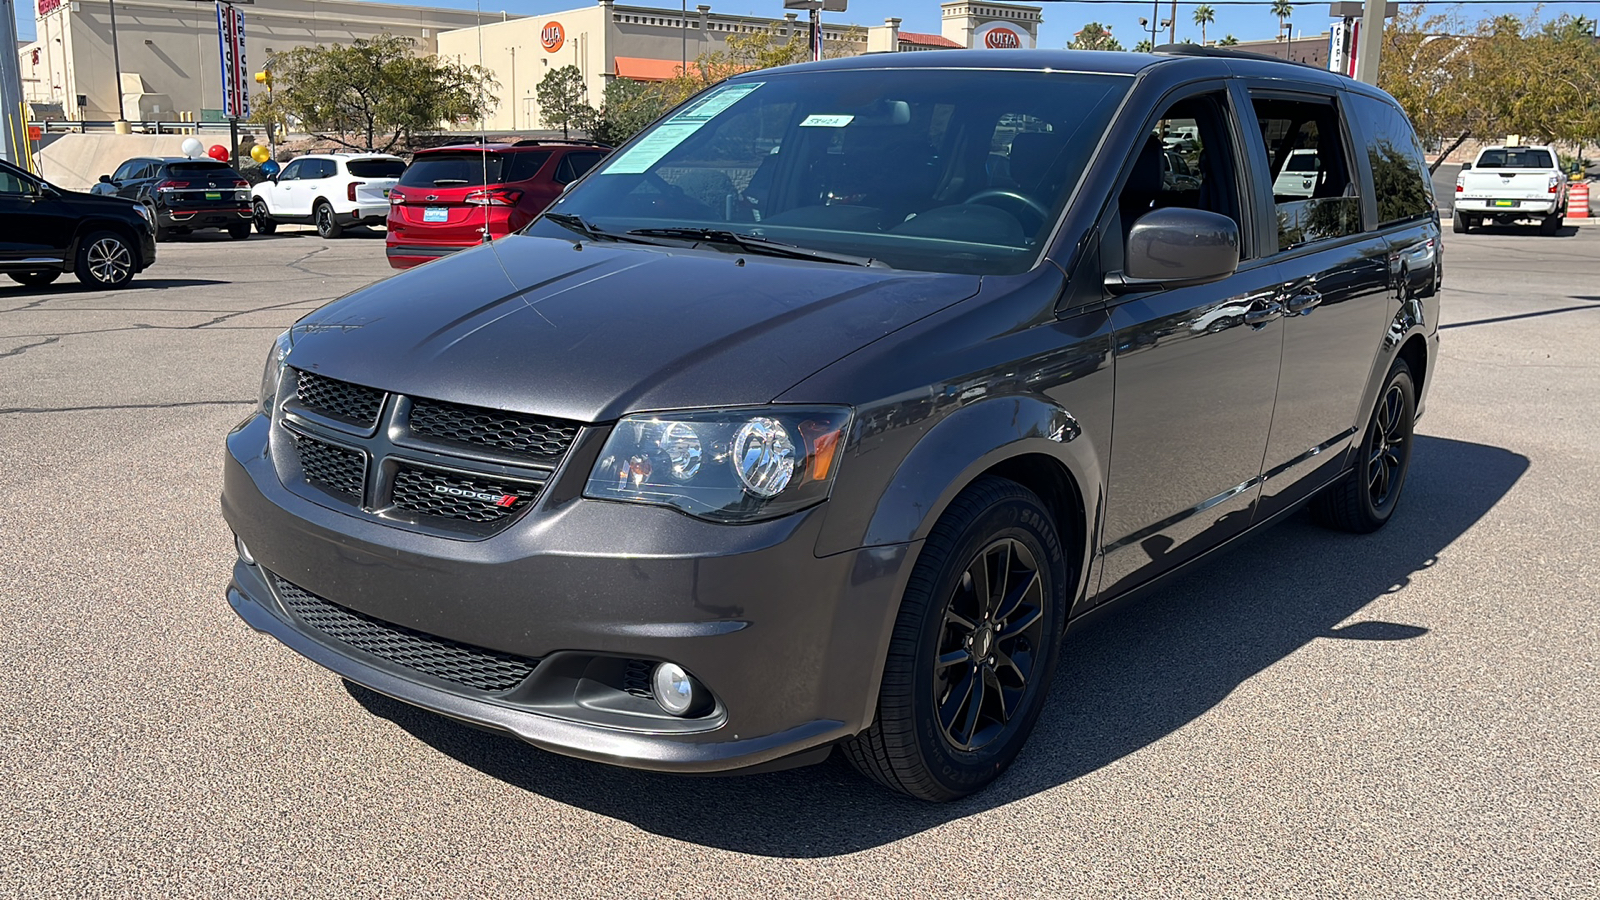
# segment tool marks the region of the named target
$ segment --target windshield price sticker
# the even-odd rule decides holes
[[[758,82],[730,85],[715,91],[667,120],[603,170],[601,174],[641,174],[710,121],[764,84]]]
[[[809,115],[801,122],[799,127],[813,127],[840,128],[846,126],[854,119],[854,115]]]

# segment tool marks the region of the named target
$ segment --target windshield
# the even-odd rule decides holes
[[[896,268],[976,274],[1017,273],[1032,266],[1131,79],[1109,75],[1005,71],[849,70],[774,75],[724,83],[703,93],[619,151],[552,208],[608,232],[667,227],[720,229],[814,249],[875,258]],[[570,237],[571,232],[543,219],[533,226],[537,234]]]
[[[367,159],[349,160],[346,165],[351,176],[366,178],[398,178],[406,167],[401,159]]]
[[[1493,149],[1484,151],[1478,164],[1478,168],[1507,168],[1550,169],[1554,168],[1550,153],[1541,149]]]
[[[405,187],[447,187],[476,186],[500,183],[503,158],[502,154],[474,151],[418,154],[400,177],[399,185]]]

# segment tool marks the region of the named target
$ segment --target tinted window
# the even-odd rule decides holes
[[[1120,235],[1126,237],[1136,220],[1154,208],[1191,208],[1215,213],[1241,222],[1235,162],[1237,158],[1229,124],[1227,95],[1219,92],[1184,98],[1165,110],[1150,133],[1144,137],[1130,165],[1117,203],[1121,224]]]
[[[1332,103],[1256,97],[1253,104],[1267,152],[1278,224],[1280,250],[1362,231],[1361,206],[1351,168],[1347,160],[1338,111]],[[1291,159],[1297,160],[1295,168],[1288,166]]]
[[[26,193],[25,184],[21,178],[6,170],[0,169],[0,194],[13,195]]]
[[[469,151],[417,154],[398,182],[402,186],[417,187],[456,187],[500,183],[503,158],[501,154]]]
[[[1408,121],[1400,110],[1381,100],[1353,94],[1349,99],[1368,137],[1367,157],[1372,171],[1380,225],[1433,215],[1434,196],[1422,149]]]
[[[384,179],[400,177],[406,165],[400,159],[360,159],[347,161],[346,166],[350,174],[355,177]]]
[[[1509,168],[1550,169],[1555,167],[1548,151],[1541,149],[1521,148],[1488,149],[1481,154],[1477,168]]]
[[[504,182],[520,182],[534,178],[552,154],[548,150],[537,152],[517,152],[508,154],[508,163],[505,167]]]
[[[751,75],[713,87],[609,157],[560,202],[558,211],[576,213],[605,230],[676,227],[729,229],[807,247],[879,259],[896,268],[975,273],[1019,272],[1031,267],[1079,179],[1130,79],[1087,73],[894,69]],[[541,219],[535,233],[568,235]]]
[[[167,168],[168,173],[173,176],[204,177],[221,177],[227,175],[237,175],[229,165],[215,162],[208,163],[198,162],[182,162],[169,164]]]
[[[300,171],[303,165],[302,161],[297,160],[288,164],[281,172],[279,177],[279,181],[289,181],[298,179],[300,176]]]
[[[554,178],[558,183],[566,184],[576,180],[586,173],[604,157],[605,153],[587,152],[571,152],[563,156],[557,168]]]
[[[112,180],[118,182],[131,180],[135,177],[135,173],[146,165],[143,161],[137,160],[131,160],[122,164],[112,176]]]

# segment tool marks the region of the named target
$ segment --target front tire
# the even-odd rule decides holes
[[[1015,760],[1041,712],[1055,668],[1067,607],[1068,566],[1054,521],[1038,496],[1018,483],[987,475],[963,490],[929,534],[910,578],[894,628],[872,726],[842,744],[847,757],[858,770],[887,787],[928,801],[948,801],[979,791],[999,776]]]
[[[18,272],[7,273],[10,278],[20,284],[31,287],[42,287],[50,285],[59,278],[62,272],[54,270],[40,270],[42,271]]]
[[[135,272],[136,258],[134,249],[123,235],[110,231],[97,231],[86,236],[80,244],[76,260],[75,273],[78,279],[87,286],[108,289],[119,289],[130,283]]]
[[[1373,533],[1387,523],[1397,506],[1407,475],[1412,454],[1416,390],[1410,369],[1404,360],[1396,360],[1390,371],[1371,417],[1353,469],[1316,498],[1312,507],[1315,518],[1326,527],[1357,534]]]
[[[337,221],[332,207],[325,201],[318,201],[314,213],[314,219],[319,236],[325,239],[337,239],[343,234],[343,228]]]
[[[265,235],[274,234],[277,229],[277,222],[273,220],[266,204],[260,199],[256,199],[252,206],[254,227],[258,233]]]

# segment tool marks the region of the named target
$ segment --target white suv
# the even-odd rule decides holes
[[[341,154],[308,154],[287,163],[275,178],[256,184],[252,190],[252,205],[256,230],[263,234],[272,234],[280,223],[314,224],[320,237],[337,238],[348,225],[383,225],[389,212],[389,194],[405,167],[403,159],[387,154]]]

